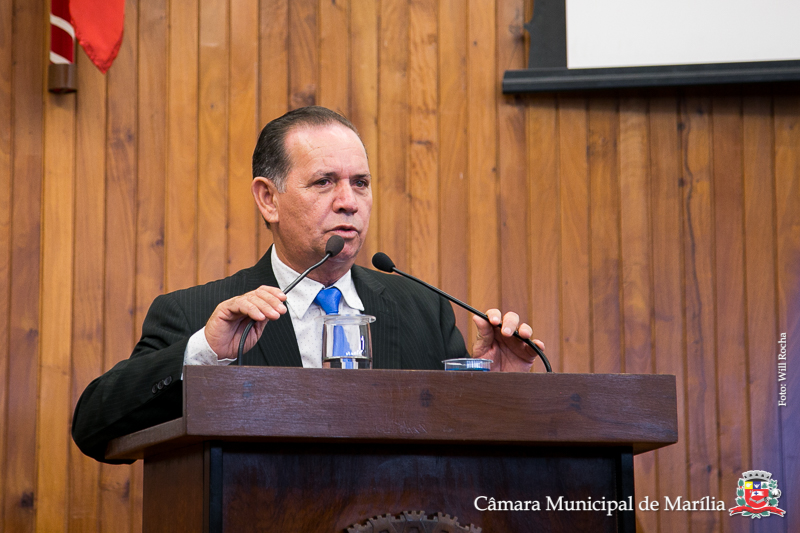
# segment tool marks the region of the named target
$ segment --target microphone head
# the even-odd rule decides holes
[[[341,236],[337,235],[332,235],[328,240],[326,244],[325,251],[326,255],[330,254],[331,257],[335,256],[343,250],[345,244],[344,240]]]
[[[383,252],[379,252],[373,255],[372,262],[373,266],[377,269],[384,272],[391,273],[395,270],[395,265],[391,259]]]

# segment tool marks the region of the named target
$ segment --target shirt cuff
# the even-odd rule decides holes
[[[190,337],[184,353],[184,365],[198,365],[221,366],[228,365],[236,359],[220,359],[210,346],[204,333],[205,328],[202,328]]]

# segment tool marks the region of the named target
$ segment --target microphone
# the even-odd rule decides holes
[[[345,244],[344,239],[338,235],[334,235],[328,239],[325,248],[325,255],[322,260],[310,267],[294,280],[283,292],[286,294],[290,291],[312,271],[320,266],[324,263],[331,257],[335,256],[342,251]]]
[[[287,287],[283,292],[287,294],[313,270],[319,267],[323,264],[330,258],[341,252],[345,244],[344,239],[338,235],[333,235],[327,240],[325,248],[325,256],[317,263],[307,269],[292,282]],[[245,342],[250,332],[256,321],[252,319],[246,326],[241,336],[237,356],[237,365],[242,366],[242,358]]]
[[[381,271],[389,273],[395,273],[412,280],[435,292],[454,303],[489,322],[488,316],[480,311],[437,288],[417,278],[397,269],[393,261],[384,252],[378,252],[373,256],[372,261],[373,266]],[[519,339],[532,348],[541,359],[545,367],[547,372],[552,372],[551,366],[548,359],[540,348],[529,339],[523,339],[516,330],[512,335]]]

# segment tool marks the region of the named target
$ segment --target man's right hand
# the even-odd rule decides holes
[[[207,342],[220,359],[236,359],[241,336],[250,320],[254,320],[255,324],[248,334],[243,353],[248,351],[256,344],[268,322],[276,320],[287,311],[285,304],[286,296],[278,287],[262,286],[255,290],[222,302],[218,305],[206,324],[205,329],[205,334]]]

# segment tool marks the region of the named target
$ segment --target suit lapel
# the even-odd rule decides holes
[[[292,367],[302,367],[302,362],[296,337],[288,311],[276,321],[267,324],[261,337],[255,348],[246,354],[243,360],[245,364]],[[271,263],[271,256],[272,246],[252,269],[252,277],[247,280],[247,291],[254,290],[260,286],[265,285],[277,287],[278,285]]]
[[[355,265],[352,270],[354,284],[365,309],[365,314],[375,316],[376,320],[371,326],[373,362],[373,368],[386,369],[400,369],[402,354],[400,348],[401,333],[400,320],[400,311],[397,302],[385,292],[385,287],[371,271]]]

